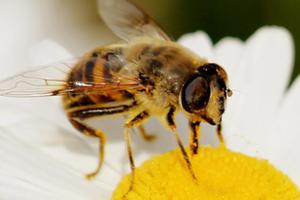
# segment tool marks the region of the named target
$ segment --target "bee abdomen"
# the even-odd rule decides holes
[[[70,74],[68,78],[68,82],[73,83],[82,81],[86,83],[91,83],[95,84],[100,83],[106,85],[107,89],[111,85],[119,71],[123,66],[124,63],[121,59],[120,55],[116,54],[112,52],[104,53],[94,52],[87,56],[78,63],[73,69]],[[109,104],[111,103],[128,101],[133,99],[133,95],[125,90],[107,90],[103,91],[99,90],[92,91],[89,88],[89,91],[77,93],[73,93],[71,92],[63,97],[64,105],[65,109],[70,109],[83,106],[98,105]]]

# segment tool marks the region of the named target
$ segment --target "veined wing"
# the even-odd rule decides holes
[[[95,93],[95,94],[103,92],[126,90],[140,90],[144,88],[140,83],[140,81],[134,77],[124,76],[114,76],[107,78],[101,76],[96,74],[91,75],[97,81],[92,81],[81,79],[69,81],[68,77],[73,68],[78,62],[78,60],[81,62],[85,62],[83,59],[77,59],[68,61],[41,67],[34,70],[30,70],[4,80],[0,82],[0,96],[21,97],[31,97],[54,96],[62,95],[67,94],[88,94]],[[86,60],[87,63],[90,60]]]
[[[141,37],[147,37],[159,39],[164,40],[171,40],[167,35],[153,19],[144,11],[132,2],[129,0],[98,0],[99,13],[106,24],[117,36],[126,41],[128,41],[134,38]]]

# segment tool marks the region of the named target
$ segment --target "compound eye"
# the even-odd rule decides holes
[[[187,82],[187,84],[183,87],[181,99],[183,108],[188,112],[193,113],[205,107],[207,104],[209,100],[210,94],[210,87],[208,82],[207,79],[201,76],[198,76]]]

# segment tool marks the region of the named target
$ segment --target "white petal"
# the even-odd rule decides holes
[[[36,151],[43,152],[69,167],[78,171],[82,177],[96,168],[98,159],[98,140],[94,138],[86,137],[71,127],[72,131],[69,130],[44,118],[38,117],[29,112],[24,113],[22,109],[16,108],[8,104],[4,105],[0,104],[0,108],[5,115],[7,120],[2,123],[3,127],[10,131],[10,136],[15,138],[36,149]],[[129,172],[129,170],[124,171],[124,166],[126,169],[129,165],[125,148],[125,144],[123,140],[123,132],[122,123],[118,123],[119,127],[115,125],[116,121],[109,119],[97,121],[98,123],[96,127],[100,127],[108,137],[108,142],[106,146],[105,163],[101,172],[97,178],[97,182],[103,182],[111,186],[111,191],[118,182],[122,173]],[[68,121],[67,125],[71,125]]]
[[[221,40],[215,45],[213,53],[213,62],[217,63],[224,67],[229,77],[229,83],[231,84],[235,82],[234,78],[238,77],[239,67],[243,53],[244,53],[244,44],[241,40],[234,38],[233,38],[228,37]]]
[[[80,172],[71,167],[65,165],[51,157],[44,154],[28,145],[24,145],[14,137],[13,139],[10,130],[0,129],[0,136],[1,138],[0,143],[1,147],[0,151],[1,159],[0,172],[1,176],[0,187],[2,191],[1,196],[8,197],[11,199],[17,199],[18,195],[23,194],[23,195],[27,194],[29,200],[31,196],[35,199],[41,199],[42,197],[46,197],[50,199],[93,199],[106,198],[110,195],[105,192],[109,185],[102,183],[97,183],[89,182],[84,180]],[[19,192],[12,192],[16,190]]]
[[[237,91],[229,101],[233,101],[234,105],[234,110],[227,110],[227,112],[232,112],[225,125],[225,131],[229,146],[236,150],[241,149],[248,143],[254,147],[250,150],[246,150],[243,152],[256,155],[255,149],[261,151],[263,144],[259,143],[267,138],[267,131],[268,125],[272,120],[288,82],[293,62],[293,54],[294,52],[292,39],[288,31],[282,28],[274,27],[266,27],[260,29],[252,36],[247,40],[246,45],[239,68],[241,68],[232,86]],[[241,140],[230,136],[240,135]],[[244,139],[244,143],[240,142]]]
[[[33,66],[37,66],[48,65],[52,63],[56,63],[64,60],[73,58],[73,57],[70,52],[69,52],[64,48],[60,45],[52,40],[48,39],[47,39],[33,46],[29,49],[29,58]]]
[[[299,115],[300,111],[300,76],[294,82],[285,97],[280,109],[276,115],[278,116],[277,120],[273,122],[274,128],[272,133],[265,144],[268,148],[268,158],[282,170],[288,174],[299,186],[300,184],[300,162],[299,158],[300,152],[299,144],[300,138]]]
[[[186,34],[179,38],[178,43],[188,48],[197,54],[201,57],[208,59],[211,59],[212,55],[212,42],[208,35],[205,32],[199,31],[198,32]]]

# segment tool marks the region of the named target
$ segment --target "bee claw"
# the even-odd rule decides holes
[[[224,142],[220,142],[219,147],[223,149],[226,149],[227,148]]]
[[[99,172],[92,172],[94,173],[86,174],[85,177],[88,181],[91,181],[95,179],[98,173]]]

